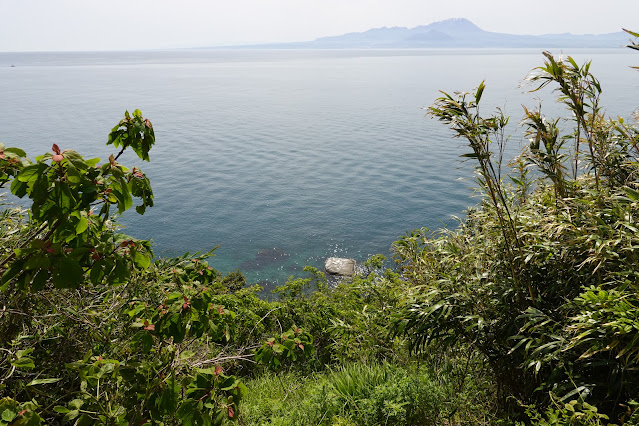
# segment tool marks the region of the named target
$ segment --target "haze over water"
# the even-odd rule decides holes
[[[142,217],[130,211],[121,220],[130,236],[153,239],[156,255],[167,256],[207,250],[221,244],[210,264],[225,273],[240,267],[250,281],[284,282],[289,275],[299,273],[304,265],[321,266],[326,257],[335,255],[363,259],[378,252],[389,256],[390,244],[409,229],[455,227],[453,215],[462,216],[465,209],[479,200],[472,198],[472,166],[458,157],[468,149],[441,124],[425,117],[421,107],[430,106],[440,91],[470,90],[485,79],[484,114],[499,106],[512,116],[511,156],[519,151],[522,130],[515,127],[521,116],[521,104],[536,106],[535,96],[545,98],[543,110],[552,117],[565,112],[553,104],[550,92],[530,94],[517,86],[531,69],[542,64],[541,50],[435,50],[299,51],[195,50],[81,53],[0,53],[0,143],[25,148],[31,159],[50,150],[52,143],[81,152],[87,159],[96,156],[106,160],[113,149],[104,145],[109,131],[120,119],[125,109],[139,109],[153,122],[157,138],[149,163],[143,163],[132,152],[121,157],[120,163],[145,170],[154,188],[156,205]],[[564,51],[580,61],[590,58],[604,89],[602,102],[609,114],[628,117],[635,108],[639,75],[628,67],[639,63],[639,55],[621,49]]]

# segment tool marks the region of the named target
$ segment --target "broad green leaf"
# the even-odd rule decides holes
[[[161,395],[159,406],[163,413],[171,415],[174,414],[178,404],[179,392],[180,388],[179,384],[175,382],[175,377],[172,375]]]
[[[32,280],[31,285],[31,290],[34,291],[38,291],[43,289],[49,277],[49,273],[48,269],[42,269],[36,273]]]
[[[45,164],[35,164],[33,165],[27,166],[22,169],[18,175],[17,179],[22,182],[28,182],[35,181],[42,172],[48,168]]]
[[[64,151],[64,158],[68,160],[72,164],[71,168],[72,167],[76,168],[80,170],[84,170],[88,169],[88,166],[79,153],[73,150],[68,149]]]
[[[74,399],[68,403],[68,406],[76,409],[80,409],[84,404],[85,403],[84,400],[80,399]]]
[[[82,216],[81,216],[79,221],[76,226],[76,234],[80,234],[84,232],[88,227],[88,221],[86,217]]]
[[[80,414],[79,410],[70,410],[63,418],[63,422],[69,422],[79,416]]]
[[[73,184],[78,184],[82,182],[82,175],[74,165],[69,165],[67,168],[66,173],[67,181]]]
[[[2,417],[1,415],[2,420],[6,422],[10,422],[17,416],[17,412],[14,411],[8,408],[2,412]]]
[[[67,258],[63,258],[53,265],[52,283],[58,288],[76,288],[82,281],[84,277],[84,272],[82,267],[74,260]]]
[[[87,166],[92,167],[96,167],[100,160],[99,158],[91,158],[93,159],[88,159],[84,161]]]
[[[134,261],[137,267],[141,269],[147,269],[150,265],[151,261],[150,257],[142,253],[137,250],[135,250],[134,255]]]
[[[26,270],[47,269],[50,265],[50,259],[46,254],[37,252],[30,256],[27,260],[24,265],[24,269]]]
[[[26,152],[21,149],[13,147],[9,147],[11,148],[5,148],[4,151],[5,153],[9,153],[14,154],[18,157],[26,157]]]
[[[19,357],[18,359],[10,363],[14,366],[19,369],[31,369],[35,368],[34,360],[28,357]]]
[[[182,402],[177,410],[175,414],[177,418],[181,420],[184,426],[194,426],[195,424],[194,420],[195,414],[197,410],[197,402],[191,399],[187,399]]]

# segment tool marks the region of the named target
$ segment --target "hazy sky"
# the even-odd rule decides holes
[[[589,0],[540,0],[532,1],[508,0],[266,0],[0,0],[0,51],[85,50],[107,50],[210,46],[311,40],[319,37],[359,31],[385,26],[412,27],[454,17],[463,17],[472,21],[484,30],[518,34],[537,34],[570,32],[578,34],[616,32],[622,27],[639,30],[639,0],[615,0],[608,2]]]

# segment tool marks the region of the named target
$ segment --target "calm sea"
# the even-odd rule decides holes
[[[485,79],[484,113],[501,106],[512,118],[511,154],[520,148],[522,130],[516,126],[521,116],[521,103],[533,106],[543,97],[546,113],[557,115],[561,110],[549,102],[554,96],[549,92],[531,94],[518,86],[529,70],[542,64],[541,50],[368,50],[364,51],[186,50],[134,52],[32,53],[0,53],[0,142],[25,148],[31,158],[50,150],[52,143],[77,150],[85,156],[105,159],[114,151],[104,145],[109,131],[127,110],[140,109],[153,123],[158,141],[145,165],[132,154],[122,157],[121,163],[142,168],[151,179],[157,204],[144,215],[126,214],[121,220],[130,236],[154,240],[156,255],[165,256],[208,250],[220,244],[211,265],[223,272],[241,268],[251,282],[281,283],[305,265],[321,266],[327,256],[347,256],[362,260],[377,252],[389,256],[391,243],[410,229],[454,227],[456,217],[473,203],[471,165],[458,158],[467,148],[440,123],[424,117],[424,110],[438,95],[438,91],[470,90]],[[594,51],[577,50],[565,51],[580,61],[591,59],[604,88],[603,102],[609,114],[627,116],[637,107],[638,74],[628,66],[639,64],[639,56],[626,48]]]

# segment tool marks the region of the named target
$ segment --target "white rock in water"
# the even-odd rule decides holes
[[[356,262],[354,259],[331,257],[325,261],[325,270],[329,275],[352,276],[354,275]]]

